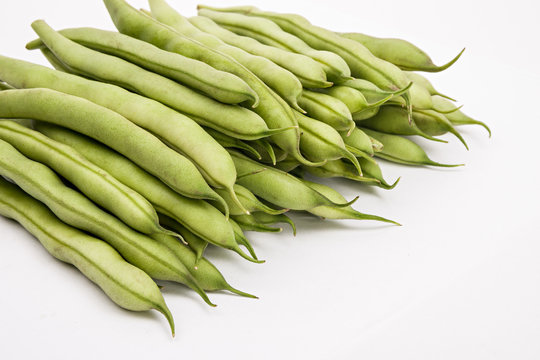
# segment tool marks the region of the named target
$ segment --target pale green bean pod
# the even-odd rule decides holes
[[[235,184],[234,188],[239,200],[242,204],[244,209],[247,209],[250,213],[255,212],[263,212],[272,215],[279,215],[289,210],[287,209],[274,209],[261,202],[253,193],[243,186]],[[218,191],[229,205],[230,215],[234,215],[237,216],[241,215],[245,215],[245,211],[244,211],[235,204],[232,201],[229,195],[223,191],[219,190]]]
[[[300,98],[299,99],[299,103],[302,108],[306,110],[307,115],[313,118],[323,122],[333,127],[334,129],[342,131],[350,131],[356,126],[351,113],[346,104],[339,99],[323,93],[308,90],[304,89]]]

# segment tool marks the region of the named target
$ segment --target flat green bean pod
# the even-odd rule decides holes
[[[218,101],[230,104],[235,104],[248,101],[255,107],[258,103],[258,96],[244,81],[232,74],[215,69],[205,63],[173,53],[168,52],[148,43],[117,32],[109,31],[86,27],[87,28],[75,28],[60,30],[59,33],[69,39],[88,48],[119,57],[152,71],[165,76],[200,91]],[[27,44],[26,49],[35,49],[45,46],[40,38]]]
[[[438,95],[432,97],[434,107],[437,111],[441,112],[441,111],[445,112],[445,117],[454,125],[479,125],[485,128],[491,138],[491,131],[489,127],[484,123],[480,121],[474,119],[470,117],[465,114],[457,107],[452,103],[439,95]]]
[[[158,244],[147,236],[133,230],[115,217],[100,209],[84,196],[78,192],[66,186],[51,169],[40,163],[28,159],[6,142],[0,139],[0,175],[10,178],[26,192],[49,207],[54,214],[63,221],[72,226],[94,234],[107,242],[117,250],[125,259],[142,270],[155,279],[169,280],[185,284],[197,292],[208,304],[213,305],[186,268],[167,248]]]
[[[203,200],[192,199],[182,196],[128,159],[117,153],[86,137],[63,128],[42,123],[37,123],[36,129],[51,138],[75,148],[82,155],[95,164],[108,172],[120,181],[145,197],[154,207],[158,213],[162,213],[171,217],[202,238],[218,246],[239,252],[231,227],[225,216],[217,209]],[[246,255],[240,252],[241,257]]]
[[[295,53],[275,47],[263,44],[252,38],[245,36],[238,35],[220,26],[208,17],[203,15],[211,10],[202,10],[199,12],[201,16],[193,17],[188,20],[201,30],[209,33],[219,38],[228,44],[242,49],[252,54],[264,57],[293,73],[300,81],[304,87],[311,88],[323,88],[331,86],[331,82],[327,81],[326,74],[322,65],[306,55]]]
[[[323,93],[331,96],[342,101],[347,107],[351,113],[351,114],[359,112],[369,107],[370,105],[363,94],[358,90],[351,87],[340,85],[339,85],[324,89],[318,90]]]
[[[458,60],[464,51],[464,49],[455,57],[444,65],[439,66],[435,65],[430,57],[422,50],[413,44],[403,39],[389,38],[381,38],[359,33],[340,33],[341,36],[358,42],[365,46],[371,52],[377,57],[387,61],[397,66],[403,70],[407,70],[431,72],[439,72],[448,68]]]
[[[267,45],[271,46],[310,57],[322,65],[329,81],[339,83],[351,77],[351,72],[346,62],[338,55],[329,51],[322,51],[314,49],[299,38],[284,31],[272,21],[266,19],[246,16],[235,12],[235,8],[230,8],[233,12],[225,12],[224,9],[219,9],[201,5],[198,6],[199,14],[210,18],[223,27],[235,33],[255,39]]]
[[[121,32],[151,43],[163,49],[205,62],[217,69],[230,72],[240,77],[259,95],[260,103],[254,110],[264,119],[270,128],[274,130],[283,128],[296,127],[273,137],[275,143],[285,151],[291,154],[300,162],[311,166],[315,165],[304,158],[300,152],[299,147],[300,134],[296,120],[289,105],[248,69],[229,56],[208,47],[178,32],[148,16],[146,16],[132,7],[123,0],[103,0],[116,27]]]
[[[390,223],[400,225],[399,223],[376,215],[362,213],[354,209],[350,206],[337,208],[332,206],[321,206],[307,211],[324,219],[344,219],[367,220],[372,220]],[[337,203],[347,203],[347,201],[340,193],[328,186],[307,180],[302,179],[306,184],[327,197],[328,198]]]
[[[232,57],[256,75],[266,84],[284,99],[292,107],[298,110],[302,110],[298,107],[297,100],[302,90],[302,84],[294,74],[287,70],[281,67],[264,57],[254,55],[237,47],[229,45],[215,36],[211,34],[201,30],[184,17],[177,12],[163,0],[149,0],[149,4],[151,9],[151,15],[159,21],[188,36],[206,45]]]
[[[254,139],[267,136],[284,131],[286,129],[270,130],[259,116],[253,112],[236,105],[223,104],[165,77],[144,69],[123,59],[87,48],[68,39],[52,29],[42,19],[31,24],[34,30],[45,44],[63,64],[83,75],[97,80],[114,84],[143,95],[169,106],[189,116],[198,123],[232,135],[239,138]]]
[[[305,185],[298,179],[294,176],[274,168],[264,166],[256,162],[237,152],[230,151],[232,157],[239,174],[249,174],[244,176],[240,176],[237,183],[247,188],[255,195],[280,207],[295,210],[304,210],[323,205],[336,205],[325,197]]]
[[[447,142],[444,140],[438,139],[425,133],[417,125],[409,123],[408,112],[402,107],[398,105],[390,105],[386,106],[382,106],[376,115],[366,120],[362,120],[359,124],[363,127],[372,129],[381,132],[398,135],[418,135],[430,140],[441,142]]]
[[[300,126],[303,132],[300,145],[302,151],[306,156],[314,161],[323,161],[334,160],[342,158],[348,159],[356,168],[359,175],[363,174],[361,168],[355,156],[346,149],[345,144],[341,136],[335,129],[323,122],[312,119],[296,111],[297,118]]]
[[[0,78],[4,79],[17,88],[26,88],[43,87],[84,98],[118,113],[137,125],[146,129],[172,145],[195,164],[207,182],[213,187],[231,189],[236,180],[236,172],[229,154],[203,129],[191,119],[169,108],[158,102],[133,93],[114,85],[89,80],[57,71],[38,65],[6,57],[0,56]]]
[[[369,176],[359,175],[355,168],[351,164],[341,160],[334,160],[328,162],[324,165],[320,167],[312,167],[302,166],[302,169],[309,173],[318,177],[325,178],[330,178],[339,177],[375,185],[379,186],[384,187],[379,180]]]
[[[98,285],[107,295],[114,302],[121,307],[133,311],[145,311],[154,309],[162,313],[168,321],[174,337],[174,320],[168,308],[158,287],[145,272],[127,262],[108,244],[96,238],[90,236],[62,222],[46,207],[41,203],[25,193],[19,188],[0,177],[0,214],[16,221],[37,238],[49,253],[56,258],[62,261],[73,265],[89,279]]]
[[[296,227],[294,223],[290,218],[283,214],[277,214],[273,215],[265,213],[254,213],[249,215],[242,215],[232,216],[233,220],[237,222],[241,228],[245,231],[270,232],[280,232],[283,230],[281,227],[277,228],[278,227],[268,226],[279,223],[287,223],[291,226],[294,237],[296,234]]]
[[[345,144],[353,147],[361,151],[366,153],[371,156],[374,154],[373,145],[370,138],[366,133],[356,127],[350,134],[343,132],[340,133]]]
[[[433,136],[445,134],[445,133],[449,132],[458,138],[466,148],[468,151],[468,146],[467,144],[461,135],[453,126],[445,114],[440,113],[433,110],[413,110],[413,118],[415,122],[415,125],[425,133]]]
[[[371,107],[359,112],[352,115],[355,122],[357,122],[369,119],[377,115],[379,111],[380,107]]]
[[[317,49],[331,51],[337,54],[346,61],[351,71],[352,76],[366,79],[374,83],[381,88],[393,91],[400,89],[408,85],[409,81],[401,69],[390,63],[375,57],[365,46],[351,39],[344,38],[333,32],[323,28],[313,25],[306,19],[301,16],[294,14],[282,14],[271,12],[262,11],[254,7],[238,7],[234,8],[212,9],[219,11],[241,13],[250,16],[262,17],[271,20],[284,30],[298,37],[303,40],[310,46]],[[407,100],[408,98],[407,93],[402,96]]]
[[[250,213],[255,212],[263,212],[272,215],[278,215],[289,210],[287,209],[274,209],[270,207],[258,200],[254,194],[246,188],[238,184],[235,184],[234,188],[237,195],[244,208],[247,209]],[[245,212],[232,202],[232,200],[229,195],[224,192],[225,191],[218,190],[218,193],[222,194],[223,198],[228,202],[231,215],[245,215]]]
[[[9,120],[2,120],[0,124],[0,139],[9,143],[25,156],[33,160],[48,166],[75,186],[90,199],[119,218],[125,223],[137,231],[147,234],[161,232],[176,236],[177,234],[169,232],[160,226],[156,211],[145,198],[119,181],[108,173],[87,160],[72,148],[49,138],[38,132]]]
[[[205,128],[205,131],[224,148],[234,148],[246,151],[254,156],[259,160],[262,158],[261,155],[254,147],[243,141],[224,134],[220,132],[210,128]]]
[[[384,145],[381,151],[375,153],[375,156],[386,160],[402,164],[411,165],[426,165],[442,167],[455,167],[460,165],[441,164],[430,159],[425,152],[419,145],[404,137],[396,135],[382,133],[370,129],[362,128],[365,133],[379,141]]]
[[[348,107],[341,100],[326,94],[304,89],[300,98],[299,101],[300,106],[306,110],[308,116],[323,122],[331,126],[335,129],[340,131],[347,130],[349,131],[355,127],[355,124],[352,118],[352,115]]]
[[[222,201],[221,197],[210,188],[196,167],[187,159],[167,146],[157,138],[134,124],[122,116],[110,110],[85,99],[47,89],[35,88],[37,89],[9,90],[0,92],[0,118],[25,118],[43,121],[67,127],[75,131],[88,135],[120,152],[161,179],[175,190],[187,196]]]

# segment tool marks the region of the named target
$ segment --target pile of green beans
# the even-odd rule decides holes
[[[304,212],[320,219],[374,220],[400,226],[394,221],[353,209],[358,197],[348,201],[339,192],[317,179],[339,177],[354,183],[393,189],[400,179],[388,183],[377,159],[406,165],[452,167],[432,160],[414,137],[445,143],[441,135],[452,134],[469,149],[457,126],[480,125],[492,134],[487,125],[464,114],[453,98],[439,92],[422,73],[446,70],[461,57],[462,51],[445,65],[437,66],[425,52],[406,40],[380,38],[359,33],[339,33],[313,25],[300,15],[272,13],[249,6],[225,8],[198,6],[198,16],[185,18],[163,0],[149,0],[149,11],[132,8],[125,0],[103,0],[118,32],[85,27],[56,30],[40,19],[31,24],[38,38],[26,44],[29,50],[39,49],[55,69],[0,55],[0,214],[16,220],[38,239],[52,256],[74,265],[121,307],[135,311],[157,310],[165,315],[174,336],[174,321],[155,280],[166,280],[184,284],[198,293],[207,304],[214,306],[206,292],[224,290],[249,298],[257,297],[233,287],[204,255],[208,245],[232,251],[254,263],[261,263],[245,231],[281,232],[280,222],[290,225],[295,236],[294,212]]]

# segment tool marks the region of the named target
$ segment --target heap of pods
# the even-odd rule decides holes
[[[452,166],[432,161],[422,148],[406,136],[414,135],[442,142],[437,136],[451,132],[467,147],[456,126],[468,124],[486,125],[463,114],[451,98],[438,92],[419,71],[434,72],[446,69],[460,57],[461,53],[445,65],[436,66],[427,54],[405,40],[383,39],[357,33],[336,33],[313,25],[301,16],[268,12],[251,7],[213,8],[199,5],[198,17],[184,18],[163,0],[149,0],[150,11],[136,10],[123,0],[103,0],[119,33],[91,28],[73,28],[56,31],[41,19],[31,25],[39,38],[26,44],[28,49],[40,49],[55,69],[0,55],[0,214],[20,222],[52,255],[77,267],[121,307],[136,311],[156,309],[165,315],[174,334],[174,321],[154,280],[168,280],[188,285],[213,307],[206,291],[227,290],[246,297],[255,297],[232,287],[203,255],[208,244],[232,250],[247,260],[260,263],[244,231],[280,231],[275,223],[288,223],[297,231],[286,211],[305,211],[321,218],[393,221],[355,211],[344,197],[330,187],[313,181],[318,177],[340,177],[388,189],[395,187],[384,179],[376,158],[409,165]]]

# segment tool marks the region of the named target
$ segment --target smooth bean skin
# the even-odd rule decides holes
[[[425,152],[419,145],[404,137],[396,135],[382,133],[366,128],[361,128],[365,133],[379,141],[384,145],[380,152],[375,152],[375,156],[386,160],[402,164],[411,165],[427,165],[443,167],[450,167],[461,166],[457,165],[441,164],[430,159]]]
[[[367,101],[363,94],[359,91],[351,87],[339,85],[324,89],[318,91],[320,91],[337,99],[338,99],[344,103],[352,114],[362,111],[370,106]]]
[[[155,309],[162,313],[168,321],[174,337],[174,320],[157,285],[145,272],[127,262],[108,244],[98,239],[88,235],[60,221],[50,210],[41,203],[25,193],[19,188],[0,177],[0,215],[10,218],[18,222],[29,232],[36,237],[50,254],[59,260],[73,265],[85,276],[100,287],[112,301],[123,308],[134,311],[144,311]]]
[[[268,226],[279,223],[288,223],[291,227],[294,237],[296,234],[296,226],[292,220],[284,214],[276,214],[274,215],[260,212],[256,212],[249,215],[242,215],[232,216],[233,220],[237,222],[241,228],[245,231],[270,232],[280,232],[284,230],[280,227],[279,228]]]
[[[258,77],[285,100],[294,108],[298,109],[297,99],[302,90],[302,85],[293,73],[279,66],[268,59],[260,56],[253,55],[237,47],[231,46],[213,35],[201,30],[180,14],[163,0],[149,0],[150,9],[154,18],[180,32],[206,45],[232,57]]]
[[[187,196],[222,201],[221,197],[210,188],[196,167],[187,159],[167,146],[157,138],[134,124],[122,116],[110,110],[85,99],[47,89],[35,88],[37,89],[9,90],[0,92],[0,118],[27,118],[51,123],[66,127],[89,136],[107,145],[123,154],[161,179],[175,190]]]
[[[206,249],[209,243],[194,234],[181,224],[177,221],[171,217],[164,214],[158,214],[159,216],[160,224],[176,232],[181,235],[189,247],[196,255],[197,260],[200,260],[203,256]]]
[[[163,49],[181,54],[207,63],[217,69],[230,72],[242,78],[259,96],[260,104],[253,110],[262,117],[273,131],[282,132],[279,136],[272,137],[277,145],[285,151],[292,154],[300,163],[312,166],[317,165],[310,162],[301,155],[299,148],[299,141],[300,135],[294,115],[289,105],[249,70],[229,56],[208,47],[162,24],[138,11],[129,5],[123,0],[103,0],[117,29],[121,32],[151,43]],[[291,128],[284,132],[280,130],[284,128]]]
[[[248,144],[248,143],[232,137],[219,132],[213,129],[209,128],[205,128],[205,131],[217,142],[224,148],[234,148],[238,149],[243,150],[253,155],[256,159],[260,160],[261,156],[259,152],[252,146]],[[236,181],[236,175],[235,178]]]
[[[403,70],[421,71],[430,72],[439,72],[448,68],[456,62],[460,57],[465,49],[464,49],[454,58],[444,65],[439,66],[435,65],[430,57],[422,50],[413,44],[403,39],[389,38],[381,38],[359,33],[339,33],[340,36],[359,42],[363,45],[374,55],[379,58],[387,61],[397,66]]]
[[[49,138],[38,132],[8,120],[2,120],[0,124],[0,139],[9,143],[25,156],[49,167],[74,185],[90,199],[119,218],[125,223],[137,231],[147,234],[159,232],[164,232],[170,235],[176,235],[159,226],[159,222],[156,211],[145,198],[119,181],[108,173],[87,160],[72,148]]]
[[[276,23],[281,29],[294,35],[305,41],[309,46],[321,50],[325,50],[333,52],[337,54],[346,61],[351,71],[352,76],[366,79],[374,83],[381,88],[395,91],[408,85],[409,81],[400,69],[392,64],[376,57],[363,45],[351,39],[344,38],[333,32],[311,24],[308,20],[301,16],[294,14],[282,14],[271,12],[262,11],[254,7],[245,7],[244,9],[236,8],[213,9],[219,11],[230,11],[242,13],[246,15],[260,17],[268,19]]]
[[[378,114],[380,107],[371,107],[360,112],[353,114],[353,121],[358,122],[372,118]]]
[[[306,112],[308,116],[323,122],[333,127],[334,129],[342,131],[349,130],[355,126],[350,109],[341,100],[326,94],[304,89],[300,98],[299,99],[299,104]]]
[[[122,58],[130,62],[179,82],[199,91],[212,98],[223,103],[234,104],[243,102],[258,103],[258,96],[244,81],[232,74],[218,70],[200,61],[185,57],[179,54],[171,53],[145,42],[120,33],[86,27],[88,28],[75,28],[60,30],[60,34],[75,42],[91,49]],[[41,40],[37,39],[27,44],[26,49],[32,49],[39,48],[44,46]]]
[[[142,270],[155,279],[169,280],[185,284],[197,292],[208,303],[212,305],[204,292],[189,273],[185,266],[172,254],[168,248],[157,243],[147,236],[135,231],[113,216],[100,209],[84,196],[78,192],[66,186],[51,169],[40,163],[28,159],[6,142],[0,139],[0,175],[10,178],[27,193],[45,204],[59,219],[72,226],[96,235],[111,245],[128,261]]]
[[[446,141],[432,137],[424,132],[414,124],[410,124],[407,110],[398,105],[391,105],[387,106],[382,106],[376,115],[366,120],[360,121],[359,125],[363,127],[372,129],[381,132],[398,135],[417,135],[433,141],[446,142]]]
[[[287,156],[287,153],[282,150],[278,147],[274,148],[271,143],[262,139],[250,142],[250,144],[261,156],[260,160],[255,157],[251,156],[250,157],[263,163],[274,164],[278,161]]]
[[[422,75],[414,72],[406,71],[405,70],[405,75],[406,75],[408,79],[427,90],[432,96],[437,95],[441,96],[448,99],[452,101],[456,101],[455,100],[449,97],[438,92],[433,86],[429,80]]]
[[[468,146],[464,139],[461,135],[453,126],[445,114],[442,114],[432,110],[417,110],[413,112],[413,118],[417,127],[427,134],[432,136],[441,135],[449,132],[458,138],[466,148],[468,151]]]
[[[346,149],[345,144],[340,134],[333,128],[323,122],[312,119],[296,111],[297,118],[303,133],[300,145],[302,151],[306,156],[314,161],[323,161],[334,160],[342,158],[348,159],[357,169],[358,174],[362,174],[361,168],[355,156]]]
[[[14,88],[8,84],[4,82],[0,81],[0,91],[5,90],[9,90]]]
[[[244,234],[243,231],[236,221],[229,217],[229,221],[233,229],[235,236],[235,238],[238,244],[244,246],[250,253],[254,258],[257,258],[256,254],[251,244],[247,238]]]
[[[165,140],[194,163],[208,183],[213,187],[231,189],[236,179],[236,172],[230,156],[204,129],[191,119],[156,101],[128,91],[120,87],[86,79],[20,60],[0,56],[0,78],[4,78],[14,86],[18,88],[47,88],[86,99],[118,113],[134,123]]]
[[[344,219],[367,220],[372,220],[385,222],[400,225],[394,221],[379,216],[362,213],[354,209],[350,205],[346,207],[321,206],[307,211],[324,219]],[[302,179],[306,184],[333,201],[337,203],[341,203],[344,204],[349,202],[338,192],[331,187],[304,179]]]
[[[149,174],[128,159],[95,142],[88,138],[63,128],[40,123],[35,125],[38,131],[55,140],[71,146],[93,163],[107,171],[119,180],[142,195],[152,203],[158,213],[162,213],[171,217],[205,240],[221,247],[236,250],[237,245],[231,227],[226,218],[220,211],[205,201],[186,198],[177,193],[153,176]]]
[[[323,205],[332,205],[333,203],[323,196],[305,185],[297,178],[289,174],[274,168],[264,166],[256,162],[237,152],[231,151],[230,152],[238,172],[240,175],[237,183],[245,187],[257,196],[279,207],[295,210],[304,210]]]
[[[342,132],[340,134],[345,144],[353,147],[372,156],[373,156],[374,152],[371,140],[367,134],[361,130],[355,127],[349,134]]]
[[[247,16],[242,14],[242,11],[235,11],[236,8],[229,8],[231,12],[225,11],[229,9],[222,9],[199,5],[199,14],[210,18],[223,27],[235,33],[255,39],[267,45],[308,56],[321,64],[327,76],[328,80],[335,83],[339,83],[349,78],[351,74],[351,72],[346,62],[338,55],[332,52],[316,50],[311,47],[299,38],[284,31],[272,21],[267,19]]]
[[[328,162],[324,165],[320,167],[310,167],[302,166],[302,169],[309,173],[318,177],[325,178],[329,178],[340,177],[360,182],[381,186],[380,181],[374,178],[370,177],[366,175],[359,175],[356,169],[349,163],[342,160],[334,160]]]
[[[437,95],[432,97],[433,104],[435,109],[441,111],[445,112],[444,116],[454,125],[479,125],[483,127],[488,133],[491,138],[491,131],[489,127],[484,123],[480,121],[474,119],[470,117],[465,114],[451,102],[444,98]]]
[[[199,16],[190,18],[189,21],[201,30],[209,33],[219,38],[228,44],[242,49],[252,54],[264,57],[293,73],[300,81],[304,87],[313,88],[323,88],[331,86],[331,82],[327,81],[326,74],[322,65],[306,55],[299,54],[263,44],[252,38],[245,36],[238,35],[220,26],[204,14],[214,13],[215,16],[228,15],[203,9],[199,11]]]
[[[43,21],[37,21],[32,24],[34,30],[45,44],[63,64],[83,75],[100,81],[114,84],[135,92],[160,102],[188,116],[201,125],[208,126],[240,138],[253,139],[268,136],[274,132],[270,131],[263,120],[257,114],[242,107],[234,105],[223,104],[165,77],[144,69],[123,59],[109,55],[87,48],[68,39],[52,29]]]
[[[278,215],[287,211],[289,209],[274,209],[268,206],[257,199],[253,193],[246,188],[238,184],[235,184],[234,189],[239,199],[242,204],[244,209],[247,209],[250,213],[255,212],[263,212],[272,215]],[[230,215],[246,215],[244,211],[231,201],[230,196],[223,191],[218,190],[218,191],[228,203],[230,211]]]

